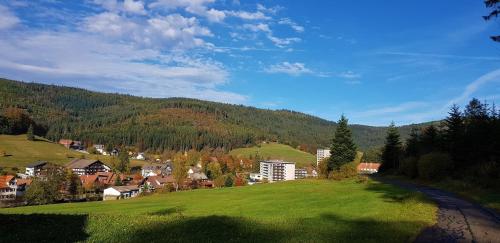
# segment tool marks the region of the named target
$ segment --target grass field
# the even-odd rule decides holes
[[[31,141],[27,140],[26,135],[0,135],[0,150],[5,151],[8,156],[0,157],[0,167],[4,167],[11,168],[16,167],[21,169],[25,167],[26,165],[38,160],[43,160],[58,164],[65,164],[75,158],[78,158],[84,154],[66,148],[63,146],[53,142],[37,137],[37,141]],[[90,155],[85,154],[86,158],[98,159],[104,162],[109,162],[110,158],[109,156]],[[143,161],[135,160],[131,160],[131,166],[136,166],[146,163]]]
[[[264,143],[257,146],[252,147],[248,148],[243,148],[235,149],[230,152],[231,155],[247,157],[254,156],[258,153],[261,157],[265,159],[269,158],[274,159],[279,159],[291,162],[296,162],[297,167],[301,167],[312,164],[316,164],[316,157],[313,155],[293,148],[287,145],[280,144],[274,143]]]
[[[46,241],[137,242],[270,242],[411,242],[423,228],[435,224],[436,206],[417,194],[377,182],[358,183],[354,181],[337,182],[321,180],[306,180],[232,188],[195,190],[142,197],[128,200],[64,204],[0,209],[0,234],[5,242]]]

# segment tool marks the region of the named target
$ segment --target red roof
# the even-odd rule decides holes
[[[379,163],[360,163],[359,165],[358,163],[357,169],[358,171],[363,170],[374,170],[378,171],[379,168],[381,164]]]
[[[59,144],[67,145],[71,145],[72,142],[73,144],[73,141],[69,139],[60,139],[59,142]]]
[[[28,186],[32,183],[32,180],[30,179],[17,179],[16,182],[17,185],[22,185],[24,184]]]
[[[14,176],[10,175],[2,175],[4,176],[0,176],[0,188],[4,188],[9,187],[9,182],[14,179]]]

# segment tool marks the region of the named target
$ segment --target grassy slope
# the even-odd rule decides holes
[[[78,158],[83,154],[78,152],[70,150],[61,145],[39,138],[35,141],[29,141],[26,139],[26,135],[0,135],[0,150],[5,151],[8,156],[4,157],[0,157],[0,167],[16,167],[21,168],[32,162],[39,160],[47,161],[62,165],[67,163],[74,158]],[[90,155],[85,155],[86,158],[90,158],[99,159],[104,162],[109,162],[110,157],[106,156]],[[144,163],[144,161],[139,161],[131,160],[131,166],[135,166]]]
[[[261,157],[265,159],[269,158],[274,159],[280,159],[292,162],[296,162],[297,167],[301,167],[312,164],[316,164],[316,157],[313,155],[293,148],[287,145],[280,144],[274,143],[268,143],[248,148],[243,148],[235,149],[230,152],[231,155],[247,157],[254,156],[258,153]]]
[[[261,241],[282,242],[312,241],[319,242],[409,242],[425,227],[433,225],[435,221],[436,206],[426,200],[419,194],[407,192],[401,189],[371,181],[365,184],[349,181],[337,182],[318,180],[307,180],[281,183],[209,190],[198,190],[156,195],[128,200],[51,205],[0,209],[0,233],[4,240],[28,241],[42,238],[67,241],[82,240],[105,242],[169,241],[183,242],[188,241],[237,242],[257,242]]]

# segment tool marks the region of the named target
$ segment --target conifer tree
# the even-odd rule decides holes
[[[400,135],[398,131],[393,122],[392,122],[388,129],[384,148],[382,154],[382,164],[380,170],[383,171],[387,171],[393,169],[397,169],[399,168],[401,152],[402,150],[402,145],[400,139]]]
[[[27,131],[27,139],[30,141],[34,141],[35,139],[34,133],[34,129],[32,124],[31,123]]]
[[[328,162],[328,171],[338,170],[342,165],[352,162],[355,158],[356,154],[356,146],[353,141],[351,131],[348,127],[348,120],[343,114],[338,122],[338,124],[332,143],[331,150],[331,154],[330,158]]]

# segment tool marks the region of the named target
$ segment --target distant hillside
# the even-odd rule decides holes
[[[316,157],[313,155],[293,148],[287,145],[272,143],[269,144],[260,144],[256,146],[247,148],[242,148],[236,149],[231,151],[230,154],[236,156],[242,156],[248,158],[251,156],[254,157],[257,155],[264,159],[278,159],[292,162],[296,162],[297,167],[302,167],[316,163]]]
[[[6,152],[6,156],[0,157],[0,168],[12,168],[16,167],[23,172],[23,169],[26,165],[39,160],[46,161],[57,164],[63,165],[75,158],[80,158],[81,156],[85,156],[85,158],[89,158],[98,159],[106,163],[110,164],[111,156],[84,154],[68,149],[61,145],[48,141],[39,138],[34,141],[28,141],[25,135],[0,135],[0,151]],[[131,160],[131,166],[139,166],[148,163],[145,161]]]
[[[94,92],[83,89],[23,82],[0,79],[0,122],[0,132],[18,134],[26,132],[29,119],[36,123],[36,133],[54,141],[64,138],[78,139],[91,143],[110,143],[114,145],[134,145],[157,151],[170,150],[201,149],[205,147],[223,147],[229,150],[254,145],[262,141],[275,141],[295,147],[300,146],[312,152],[317,147],[328,146],[336,125],[336,123],[302,113],[285,110],[269,110],[239,105],[234,105],[184,98],[167,98],[163,99],[145,98],[126,95]],[[386,128],[355,125],[352,128],[356,144],[362,149],[382,145]],[[409,132],[410,128],[407,126],[400,129],[404,138]],[[21,123],[12,125],[17,121]]]

